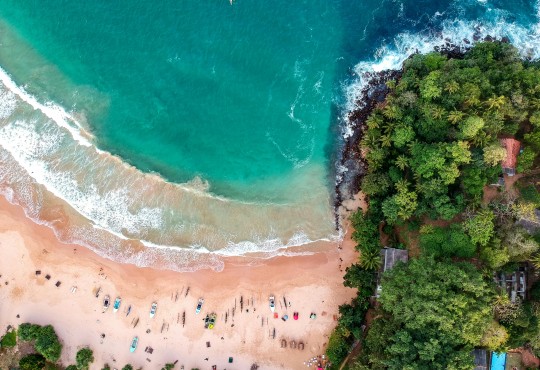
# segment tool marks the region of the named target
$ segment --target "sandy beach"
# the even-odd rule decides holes
[[[334,327],[339,305],[349,301],[356,292],[342,286],[343,270],[357,258],[352,243],[348,237],[341,243],[328,245],[327,251],[310,256],[273,258],[258,266],[247,266],[238,259],[228,259],[222,272],[203,270],[192,273],[181,273],[134,267],[107,260],[80,246],[60,243],[49,227],[38,225],[26,218],[22,209],[0,198],[0,326],[4,331],[7,326],[28,322],[53,325],[64,344],[61,362],[66,365],[74,363],[77,350],[86,345],[94,350],[95,360],[90,369],[100,369],[106,362],[113,368],[121,368],[129,362],[134,368],[159,369],[166,363],[178,361],[176,367],[210,369],[215,365],[220,369],[249,369],[255,363],[262,369],[293,369],[308,368],[304,363],[314,356],[323,354],[330,332]],[[217,320],[214,330],[204,328],[204,316],[216,312]],[[275,295],[277,318],[270,311],[268,298]],[[123,298],[119,312],[113,312],[112,303],[117,296]],[[137,350],[130,354],[129,347],[134,336],[140,337]],[[101,312],[105,295],[110,295],[111,307],[105,312]],[[195,310],[199,297],[205,300],[201,313],[196,315]],[[153,301],[159,305],[154,319],[148,314]],[[293,341],[297,345],[303,341],[304,349],[290,348]],[[287,341],[287,348],[281,348],[282,340]],[[152,347],[153,353],[145,352],[146,347]],[[293,319],[294,312],[299,312],[298,320]],[[316,319],[310,319],[310,313],[316,313]],[[283,315],[288,315],[288,321],[282,321]],[[102,292],[96,299],[97,289]],[[129,305],[132,311],[126,316]]]

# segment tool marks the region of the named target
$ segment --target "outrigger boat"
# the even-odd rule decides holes
[[[150,314],[150,318],[153,318],[155,315],[157,308],[157,303],[155,302],[153,302],[151,306]]]
[[[119,310],[121,303],[121,298],[119,297],[118,296],[115,300],[114,304],[113,305],[113,312],[117,312]]]
[[[139,338],[136,336],[135,336],[132,341],[130,348],[130,352],[132,353],[136,350],[138,343]]]
[[[273,313],[275,310],[275,298],[273,295],[269,297],[269,301],[270,309]]]
[[[207,315],[205,319],[205,328],[209,329],[213,329],[214,328],[217,316],[215,313],[207,314]]]
[[[109,307],[110,303],[110,299],[109,295],[107,295],[104,297],[103,306],[103,312],[105,312]]]
[[[202,308],[203,302],[204,304],[204,300],[205,299],[201,298],[198,301],[198,303],[196,309],[196,314],[199,314]]]
[[[131,310],[131,305],[130,305],[127,310],[126,317],[130,314]]]

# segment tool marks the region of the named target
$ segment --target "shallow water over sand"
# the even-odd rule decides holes
[[[464,47],[485,36],[509,37],[526,57],[537,58],[539,49],[538,3],[530,1],[470,1],[450,3],[399,1],[385,3],[340,1],[330,4],[322,1],[269,3],[202,4],[196,1],[155,6],[145,1],[125,3],[113,12],[104,4],[78,4],[56,0],[37,14],[37,4],[7,1],[0,4],[0,117],[0,189],[13,202],[21,204],[32,219],[53,226],[61,240],[80,243],[109,258],[138,265],[183,270],[222,267],[222,256],[255,255],[260,257],[317,251],[313,241],[338,240],[333,211],[333,177],[347,169],[333,167],[342,136],[348,136],[346,112],[358,106],[358,94],[367,84],[366,73],[399,67],[404,59],[415,51],[427,52],[448,42]]]

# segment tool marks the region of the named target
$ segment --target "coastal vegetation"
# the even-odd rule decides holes
[[[93,352],[90,348],[86,347],[79,350],[76,355],[76,368],[80,370],[84,370],[89,368],[89,366],[94,360]]]
[[[0,348],[5,347],[13,347],[16,345],[17,341],[17,334],[15,330],[11,330],[3,336],[0,340]]]
[[[19,338],[24,341],[33,341],[36,351],[44,357],[48,361],[53,363],[59,360],[62,350],[62,346],[54,329],[51,325],[43,326],[27,323],[19,325]]]
[[[493,281],[497,273],[511,274],[518,269],[540,268],[538,221],[535,211],[540,205],[537,153],[540,149],[540,68],[538,63],[521,60],[514,46],[501,42],[481,42],[463,54],[437,52],[413,56],[405,62],[399,78],[386,83],[388,91],[385,101],[375,105],[366,121],[360,148],[368,168],[360,187],[370,203],[367,212],[358,211],[352,215],[353,237],[360,252],[359,262],[346,270],[344,285],[358,289],[358,295],[351,303],[340,307],[339,324],[329,340],[327,355],[336,367],[350,354],[348,363],[351,369],[471,369],[473,362],[471,351],[475,348],[502,350],[525,346],[540,356],[540,285],[535,283],[525,299],[511,295]],[[392,270],[381,274],[381,247],[406,248],[411,260],[406,264],[398,262]],[[502,178],[503,171],[513,176]]]
[[[19,325],[17,331],[13,328],[8,331],[1,339],[0,356],[2,363],[10,368],[25,370],[49,370],[62,369],[65,367],[59,361],[62,351],[62,344],[54,329],[51,325],[42,326],[30,323],[24,323]],[[67,370],[84,370],[89,368],[94,359],[93,351],[87,347],[83,347],[77,351],[75,359],[76,364],[69,365],[64,368]],[[15,347],[13,351],[6,353],[4,349]],[[105,365],[104,369],[110,369],[109,365]],[[24,345],[17,350],[17,345]]]
[[[22,358],[19,362],[19,366],[21,370],[42,370],[46,365],[46,359],[40,354],[29,354]]]

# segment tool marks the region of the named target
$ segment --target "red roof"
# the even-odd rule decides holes
[[[501,164],[504,170],[506,168],[511,169],[515,169],[517,161],[517,157],[520,150],[521,144],[518,140],[511,138],[506,138],[500,140],[502,146],[505,147],[507,154],[506,158]]]

